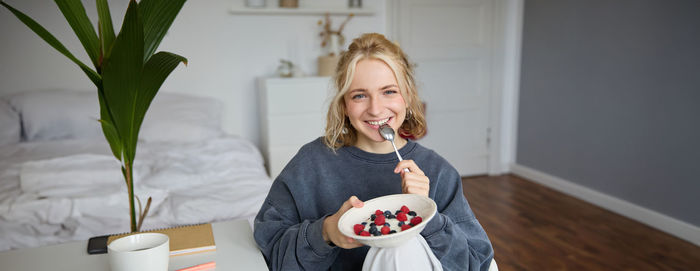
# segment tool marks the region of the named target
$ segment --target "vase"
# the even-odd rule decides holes
[[[298,4],[298,0],[280,0],[279,3],[279,7],[284,8],[297,8],[299,3]]]
[[[333,76],[335,73],[340,56],[336,55],[332,56],[328,55],[329,56],[322,56],[318,57],[318,75],[321,76]]]
[[[136,233],[112,241],[108,246],[108,254],[110,270],[115,271],[145,270],[160,271],[167,271],[170,257],[169,237],[161,233]]]

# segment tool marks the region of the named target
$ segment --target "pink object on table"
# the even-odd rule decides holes
[[[202,271],[215,269],[216,265],[216,262],[212,261],[213,262],[210,262],[193,266],[180,269],[176,270],[179,271]]]

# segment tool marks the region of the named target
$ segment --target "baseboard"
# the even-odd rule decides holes
[[[700,228],[688,223],[626,201],[605,194],[546,173],[525,166],[513,164],[509,167],[512,173],[585,201],[616,213],[635,220],[700,246]]]

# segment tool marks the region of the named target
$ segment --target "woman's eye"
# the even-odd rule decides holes
[[[393,94],[399,93],[395,90],[385,90],[384,94],[386,95]]]
[[[363,94],[355,94],[357,95],[353,95],[352,98],[354,100],[363,98],[366,96]]]

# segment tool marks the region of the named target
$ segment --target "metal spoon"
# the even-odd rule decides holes
[[[380,126],[379,130],[378,130],[381,136],[386,140],[390,141],[394,149],[399,161],[403,160],[399,152],[398,151],[394,141],[394,137],[395,133],[393,129],[389,125],[385,124],[384,124]],[[410,172],[408,168],[404,168],[405,173],[406,172]]]

